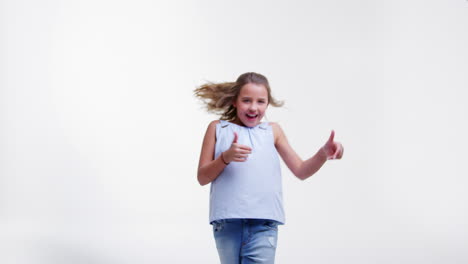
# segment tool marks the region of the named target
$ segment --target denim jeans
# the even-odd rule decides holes
[[[225,219],[212,222],[214,236],[221,264],[274,264],[278,232],[278,224],[276,221],[260,219]]]

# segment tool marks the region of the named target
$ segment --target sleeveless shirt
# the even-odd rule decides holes
[[[282,184],[280,163],[278,154],[274,144],[274,137],[271,125],[267,123],[261,123],[254,127],[244,127],[221,119],[216,126],[215,159],[223,152],[229,149],[234,139],[234,131],[238,134],[238,143],[244,145],[251,147],[252,151],[245,162],[230,162],[215,180],[211,182],[210,193],[210,214],[209,219],[210,223],[216,220],[237,218],[264,219],[274,220],[284,225],[285,220],[282,195]]]

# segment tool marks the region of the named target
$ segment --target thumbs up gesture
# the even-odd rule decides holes
[[[331,132],[331,134],[328,140],[322,148],[326,155],[328,160],[333,159],[341,159],[344,151],[344,149],[341,143],[337,142],[334,141],[334,137],[335,133],[333,129]]]
[[[223,158],[226,163],[229,163],[233,161],[238,162],[245,162],[249,154],[251,154],[252,149],[248,146],[237,143],[238,138],[238,134],[234,131],[234,139],[229,149],[221,154]]]

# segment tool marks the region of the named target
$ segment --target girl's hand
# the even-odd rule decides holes
[[[226,151],[222,153],[221,153],[223,160],[227,163],[229,163],[233,161],[238,162],[243,162],[247,160],[248,154],[251,154],[252,149],[246,145],[242,145],[237,143],[238,136],[236,132],[234,132],[234,139],[232,144],[230,148]]]
[[[343,155],[344,149],[341,143],[332,141],[334,140],[334,131],[332,130],[330,137],[326,143],[322,148],[328,160],[333,159],[341,159]]]

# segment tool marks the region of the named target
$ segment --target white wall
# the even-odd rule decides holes
[[[0,2],[0,262],[5,264],[164,263],[218,263],[217,255],[208,219],[208,186],[200,187],[195,178],[201,142],[208,122],[218,117],[206,113],[192,94],[193,89],[205,81],[232,81],[245,71],[261,72],[269,78],[274,96],[287,102],[284,108],[268,110],[268,120],[280,122],[295,150],[304,158],[309,157],[325,142],[332,128],[346,149],[343,160],[329,162],[318,174],[301,183],[283,166],[287,224],[280,227],[277,263],[467,263],[468,259],[467,169],[465,165],[467,142],[466,89],[468,85],[468,2],[463,0],[427,1],[216,1],[212,0],[192,1],[57,1],[5,0]]]

